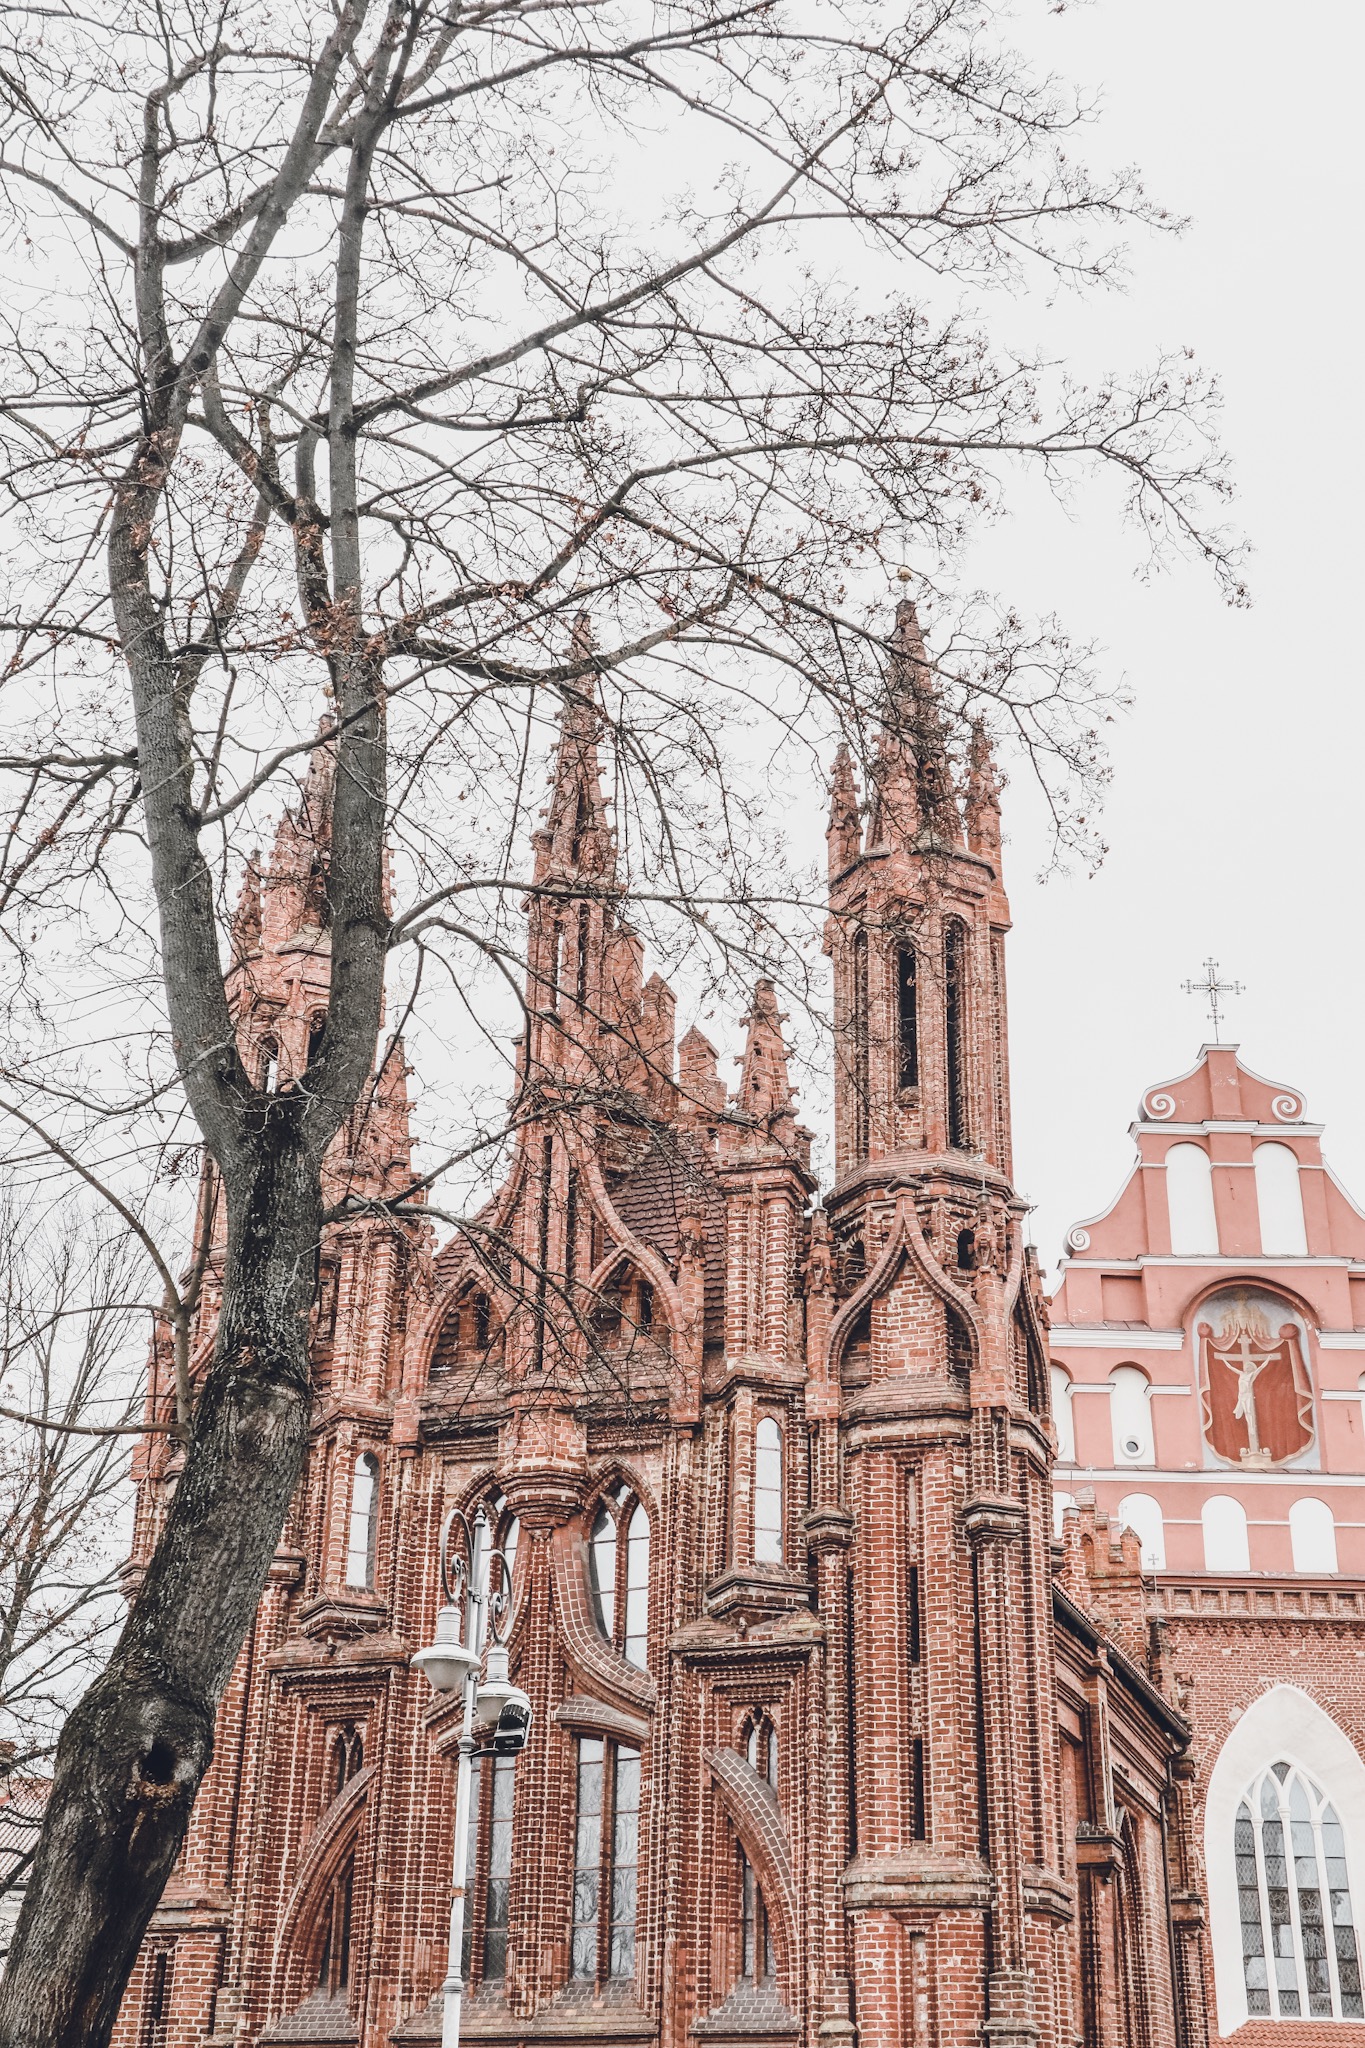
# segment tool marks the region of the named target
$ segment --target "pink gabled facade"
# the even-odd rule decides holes
[[[1365,1306],[1365,1216],[1331,1174],[1301,1092],[1253,1074],[1230,1045],[1206,1045],[1189,1073],[1146,1090],[1132,1131],[1138,1159],[1113,1205],[1070,1230],[1051,1325],[1057,1528],[1065,1533],[1068,1507],[1139,1534],[1149,1607],[1173,1691],[1194,1724],[1192,1792],[1209,1914],[1210,2007],[1216,2034],[1241,2041],[1364,2040],[1354,1927],[1365,1906]],[[1293,1844],[1294,1879],[1274,1886],[1277,1794],[1265,1771],[1277,1772],[1307,1816],[1284,1809]],[[1329,1845],[1339,1885],[1304,1889],[1308,1869],[1326,1870]]]

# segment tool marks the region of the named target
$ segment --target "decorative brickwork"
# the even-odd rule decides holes
[[[1046,1310],[1011,1176],[997,781],[979,735],[962,778],[953,769],[912,607],[899,615],[893,711],[863,807],[846,756],[835,767],[828,939],[837,1005],[837,1181],[818,1205],[773,988],[756,988],[737,1092],[727,1098],[708,1042],[692,1029],[674,1055],[674,1001],[619,914],[590,701],[567,706],[530,909],[524,1122],[508,1183],[477,1225],[435,1254],[427,1231],[367,1217],[330,1227],[320,1262],[316,1431],[307,1474],[220,1718],[216,1759],[127,1999],[119,2047],[437,2040],[452,1852],[457,1711],[409,1667],[435,1623],[438,1530],[448,1508],[483,1514],[514,1561],[511,1666],[536,1707],[531,1740],[509,1769],[483,1755],[471,1815],[465,2036],[484,2042],[784,2042],[872,2048],[1205,2048],[1205,1969],[1182,1718],[1162,1689],[1135,1551],[1093,1514],[1053,1552]],[[322,767],[242,902],[232,986],[243,1041],[287,1079],[326,987],[326,933],[313,919],[329,809]],[[391,1190],[409,1167],[406,1077],[395,1052],[336,1149],[335,1189]],[[145,1452],[136,1540],[145,1556],[176,1472],[156,1444]]]

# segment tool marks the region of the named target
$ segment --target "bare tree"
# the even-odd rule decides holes
[[[125,1235],[114,1235],[103,1218],[91,1221],[68,1200],[53,1212],[22,1215],[11,1201],[0,1214],[0,1727],[7,1771],[18,1782],[43,1778],[67,1709],[104,1664],[122,1615],[118,1572],[127,1554],[132,1502],[129,1468],[140,1408],[148,1316],[137,1296],[142,1267]],[[0,1896],[25,1882],[32,1847],[6,1857],[0,1870]]]
[[[968,309],[984,288],[1103,279],[1123,223],[1158,219],[1128,179],[1092,179],[1073,153],[1078,108],[1001,44],[981,0],[738,1],[431,0],[129,0],[107,21],[59,3],[5,11],[0,162],[13,290],[3,329],[9,799],[0,894],[12,964],[8,1106],[33,1141],[124,1203],[151,1163],[201,1138],[226,1198],[222,1301],[211,1362],[182,1392],[184,1476],[110,1662],[65,1725],[42,1843],[0,1999],[0,2033],[12,2044],[102,2043],[211,1754],[215,1713],[301,1471],[310,1409],[307,1333],[327,1149],[372,1073],[388,963],[403,979],[403,1015],[513,970],[528,766],[561,700],[601,701],[636,914],[685,942],[771,963],[807,900],[747,829],[745,752],[809,756],[840,732],[862,750],[886,702],[887,580],[912,559],[936,602],[943,703],[1012,734],[1046,780],[1065,836],[1096,761],[1094,685],[1061,634],[957,589],[961,542],[1024,464],[1065,485],[1096,466],[1117,478],[1149,539],[1192,546],[1235,591],[1235,567],[1209,513],[1222,486],[1205,383],[1183,360],[1092,389],[995,341]],[[253,837],[319,735],[333,765],[332,852],[318,881],[332,959],[327,1021],[301,1075],[247,1070],[224,991],[229,908]],[[197,1288],[148,1237],[183,1361]]]

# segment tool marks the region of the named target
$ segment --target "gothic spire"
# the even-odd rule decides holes
[[[756,982],[751,1010],[746,1018],[747,1037],[735,1107],[746,1117],[761,1125],[778,1141],[788,1140],[792,1134],[794,1095],[790,1082],[782,1024],[774,984],[765,978]]]
[[[989,736],[983,720],[973,719],[969,752],[967,793],[965,805],[968,843],[971,851],[991,860],[998,872],[1001,848],[1000,799],[1002,779],[996,766]]]
[[[829,871],[831,879],[849,867],[858,859],[861,849],[861,824],[857,790],[850,751],[846,743],[841,743],[836,753],[831,780],[829,821],[827,837]]]
[[[563,686],[559,738],[552,775],[551,795],[543,829],[536,836],[536,878],[590,877],[599,882],[611,879],[614,868],[614,848],[602,792],[598,744],[602,721],[594,671],[588,667],[582,676]],[[587,615],[580,614],[574,626],[570,652],[575,663],[589,663],[593,653],[593,639]]]

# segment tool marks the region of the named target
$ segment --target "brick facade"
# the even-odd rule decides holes
[[[408,1660],[434,1629],[441,1521],[457,1506],[514,1551],[510,1662],[536,1707],[531,1740],[509,1768],[482,1754],[472,1815],[465,2037],[496,2043],[791,2043],[793,2048],[1205,2048],[1207,1983],[1186,1721],[1172,1699],[1170,1635],[1152,1629],[1137,1546],[1092,1505],[1053,1543],[1047,1316],[1011,1178],[997,780],[980,739],[962,777],[951,770],[912,608],[900,616],[893,720],[861,806],[846,756],[834,771],[828,938],[836,1001],[837,1180],[819,1203],[791,1092],[775,990],[758,984],[734,1095],[695,1028],[674,1048],[674,1001],[617,911],[591,707],[566,710],[549,811],[535,842],[522,1126],[508,1183],[479,1220],[436,1255],[426,1227],[363,1214],[327,1232],[316,1316],[317,1412],[309,1467],[219,1721],[216,1758],[125,2003],[120,2048],[437,2041],[454,1839],[458,1704],[433,1694]],[[316,878],[327,853],[327,769],[321,760],[238,917],[233,996],[249,1057],[289,1081],[327,987]],[[405,1071],[395,1052],[335,1149],[331,1196],[392,1194],[410,1172]],[[159,1440],[144,1452],[136,1541],[145,1555],[176,1475]]]

